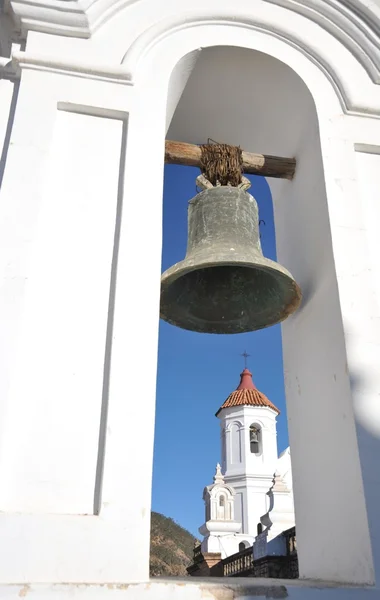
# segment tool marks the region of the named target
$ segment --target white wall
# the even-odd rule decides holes
[[[375,565],[380,563],[380,525],[377,515],[379,498],[376,493],[378,490],[376,462],[380,452],[380,407],[379,403],[380,375],[378,367],[379,346],[378,337],[380,333],[380,289],[378,216],[379,218],[379,192],[378,177],[380,165],[380,146],[358,144],[356,147],[354,172],[358,179],[358,193],[359,199],[357,233],[365,238],[363,244],[360,239],[353,238],[351,244],[357,244],[354,263],[357,286],[357,295],[351,298],[352,308],[346,334],[348,354],[351,367],[350,376],[353,393],[353,405],[357,426],[358,443],[362,454],[366,458],[361,460],[362,474],[365,490],[365,497],[367,506]]]
[[[278,460],[276,468],[287,485],[288,489],[293,490],[292,469],[290,447],[288,447],[280,454]]]
[[[2,423],[2,443],[13,456],[3,467],[3,486],[0,495],[1,511],[83,514],[93,514],[103,387],[110,281],[115,229],[122,130],[122,122],[60,111],[57,115],[48,160],[36,227],[38,242],[33,248],[19,342],[17,369],[23,373],[23,377],[13,379],[6,416]],[[38,396],[25,405],[24,398],[34,389],[38,389]],[[30,423],[36,419],[36,428],[30,429]]]
[[[295,151],[298,163],[297,174],[293,184],[285,184],[274,196],[278,259],[286,264],[300,283],[304,294],[303,308],[282,326],[285,380],[290,443],[292,451],[293,481],[300,571],[307,560],[310,576],[316,577],[324,546],[335,547],[335,562],[329,562],[328,577],[337,578],[346,555],[346,549],[354,539],[363,544],[362,552],[368,552],[365,541],[366,532],[362,520],[357,518],[364,511],[363,496],[356,493],[361,478],[345,353],[343,328],[329,227],[329,223],[316,116],[311,105],[308,113],[304,114],[304,132]],[[350,467],[350,477],[341,477],[348,463]],[[353,574],[358,562],[353,554],[351,567]],[[326,488],[331,493],[331,502],[326,495]],[[302,527],[307,520],[310,527]],[[315,543],[310,544],[311,535]]]
[[[146,578],[148,572],[150,479],[141,482],[141,470],[151,468],[154,415],[145,426],[145,454],[136,462],[136,439],[127,432],[137,430],[141,406],[127,400],[138,396],[139,380],[127,376],[141,365],[133,364],[134,354],[123,348],[116,352],[122,326],[113,329],[116,263],[136,253],[119,249],[125,146],[127,111],[121,111],[120,95],[125,109],[126,90],[111,90],[108,111],[87,108],[90,96],[105,91],[101,82],[90,87],[74,77],[70,81],[49,76],[49,86],[44,73],[24,72],[2,188],[0,219],[1,257],[1,379],[0,390],[1,406],[0,468],[2,475],[0,530],[4,542],[1,546],[1,581],[120,581]],[[130,269],[122,269],[127,281],[121,317],[130,332],[133,298],[142,307],[145,301],[131,293]],[[154,405],[155,380],[153,375],[151,395],[147,384],[146,410]],[[115,378],[117,356],[120,365],[117,385],[110,375],[111,343]],[[130,203],[124,202],[124,223],[134,221]],[[138,504],[128,501],[137,485],[141,491]],[[58,105],[76,109],[79,99],[79,114],[58,110]],[[139,540],[133,544],[134,561],[128,560],[132,540]],[[119,292],[123,278],[119,276]]]
[[[347,557],[347,549],[355,538],[355,545],[365,557],[369,554],[362,483],[345,346],[345,335],[338,289],[325,188],[323,180],[324,173],[318,136],[318,125],[314,109],[309,105],[309,114],[304,114],[304,133],[300,138],[294,153],[297,158],[297,174],[293,184],[273,185],[278,259],[287,265],[303,289],[304,298],[301,310],[282,325],[285,380],[290,443],[292,450],[293,481],[300,569],[302,573],[307,560],[309,576],[317,578],[319,562],[326,546],[334,550],[335,560],[326,565],[328,578],[337,579]],[[351,557],[351,572],[355,579],[360,568],[356,550]],[[346,235],[341,225],[336,235]],[[337,204],[336,194],[332,194],[331,202]],[[351,268],[352,262],[346,262],[344,269]],[[342,203],[341,211],[347,210]],[[302,526],[307,520],[309,527]],[[310,544],[311,535],[315,543]]]

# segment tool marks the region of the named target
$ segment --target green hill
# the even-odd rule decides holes
[[[150,576],[182,576],[187,575],[186,568],[192,562],[194,543],[196,540],[193,535],[169,518],[159,513],[151,512],[151,535],[150,558]]]

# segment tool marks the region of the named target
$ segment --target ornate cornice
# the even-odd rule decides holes
[[[13,53],[11,65],[14,72],[19,74],[20,70],[29,68],[36,70],[65,74],[87,79],[91,79],[116,83],[124,85],[132,85],[132,76],[125,66],[109,66],[101,64],[92,63],[88,63],[80,61],[66,60],[63,58],[51,58],[47,56],[27,52],[19,51]]]
[[[368,4],[361,0],[264,0],[267,2],[281,6],[314,22],[338,40],[353,54],[375,83],[380,83],[380,11],[375,4]],[[99,27],[115,15],[140,0],[11,0],[11,5],[15,15],[20,21],[24,30],[35,30],[62,35],[88,38]],[[224,18],[215,11],[209,15],[214,22]],[[231,17],[235,20],[239,5],[237,1],[232,10]],[[188,20],[188,14],[179,12],[178,20]],[[169,24],[170,16],[164,20]]]
[[[31,30],[72,37],[89,38],[96,29],[116,13],[140,0],[43,0],[42,0],[11,0],[12,9],[24,32]]]
[[[365,5],[358,1],[352,2],[345,0],[266,0],[266,1],[283,7],[304,16],[317,24],[343,44],[355,57],[367,72],[373,82],[380,83],[380,14],[377,18]]]
[[[145,29],[130,46],[123,60],[123,66],[85,65],[78,61],[32,57],[28,54],[15,59],[21,66],[63,72],[71,72],[79,76],[129,83],[138,75],[138,64],[149,51],[165,39],[183,30],[207,25],[241,28],[263,33],[279,39],[300,52],[319,68],[331,83],[340,101],[343,111],[348,114],[380,117],[380,108],[374,100],[371,108],[365,107],[362,99],[366,94],[359,88],[366,84],[364,78],[359,85],[357,94],[347,82],[351,80],[350,61],[354,58],[368,76],[368,84],[380,84],[380,10],[375,5],[367,6],[360,0],[263,0],[262,7],[272,4],[299,15],[316,24],[326,38],[326,32],[349,52],[346,64],[334,56],[327,56],[322,43],[304,34],[301,27],[292,27],[289,18],[283,25],[280,18],[272,18],[268,11],[247,11],[247,2],[240,2],[247,12],[239,12],[239,1],[230,9],[230,2],[220,0],[218,9],[207,8],[171,14]],[[90,37],[93,30],[111,17],[140,0],[16,0],[12,0],[12,8],[20,19],[23,27],[53,33],[83,37]],[[210,0],[210,5],[214,6],[214,2]]]

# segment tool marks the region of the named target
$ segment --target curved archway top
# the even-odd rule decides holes
[[[354,0],[352,7],[348,8],[349,3],[344,0],[265,0],[266,3],[280,6],[304,17],[317,24],[341,43],[349,50],[366,71],[374,83],[380,83],[380,37],[379,33],[380,14],[369,13],[369,9],[359,0]],[[251,10],[238,13],[239,7],[235,5],[233,9],[220,7],[217,11],[208,10],[204,8],[200,11],[183,12],[168,16],[144,31],[131,45],[122,61],[131,73],[135,72],[138,61],[157,44],[167,37],[181,30],[209,24],[218,25],[229,25],[256,28],[263,24],[256,12]],[[281,32],[274,29],[269,32],[282,36]],[[302,42],[295,39],[291,40],[302,47]],[[303,49],[307,51],[306,45]]]
[[[227,500],[231,499],[235,496],[236,492],[234,488],[231,486],[227,484],[216,483],[209,487],[209,491],[210,499],[215,499],[219,497],[220,495],[224,496]]]
[[[299,58],[295,59],[296,66],[292,66],[283,56],[283,50],[273,51],[273,43],[286,44],[288,51],[295,51],[317,67],[331,85],[344,113],[380,117],[380,54],[380,37],[377,33],[380,18],[373,14],[370,21],[365,6],[361,17],[352,9],[341,10],[341,0],[337,0],[334,6],[335,22],[331,14],[333,0],[321,0],[319,13],[316,9],[320,0],[263,0],[257,3],[254,12],[245,0],[240,0],[238,7],[232,8],[221,1],[217,10],[202,8],[171,15],[157,22],[135,39],[124,56],[122,65],[134,80],[141,74],[141,67],[146,57],[151,57],[159,51],[161,46],[172,47],[167,54],[170,69],[174,69],[185,55],[212,46],[236,46],[254,49],[271,55],[292,68],[304,81],[314,97],[319,86],[314,86],[314,93],[307,81],[309,65],[304,70],[305,78],[298,69]],[[258,35],[266,36],[267,40],[263,47],[254,45]],[[187,36],[188,49],[181,54],[179,50],[182,40]],[[304,7],[310,1],[310,10]],[[191,30],[197,28],[196,36]],[[188,41],[191,35],[192,45]]]
[[[220,494],[224,495],[228,501],[233,499],[236,493],[235,489],[231,486],[227,484],[223,483],[214,483],[204,488],[202,497],[204,501],[217,499]]]
[[[250,427],[254,426],[258,426],[259,428],[263,430],[266,429],[266,428],[260,420],[256,419],[255,419],[251,421]]]
[[[158,14],[152,9],[157,0],[151,0],[152,12],[143,0],[11,0],[11,6],[24,31],[33,30],[68,36],[89,38],[98,29],[114,17],[119,18],[122,12],[127,20],[129,9],[133,7],[138,10],[140,3],[145,22],[144,33],[134,40],[130,40],[131,45],[124,62],[132,67],[141,55],[161,38],[180,28],[190,27],[197,23],[209,21],[214,23],[225,20],[235,23],[241,22],[246,24],[255,19],[256,10],[248,0],[237,0],[231,8],[230,0],[204,0],[200,2],[198,11],[194,0],[188,7],[184,2],[182,10],[173,14],[172,3],[167,0],[167,8],[164,1],[160,3],[160,22],[152,22],[152,15]],[[264,0],[270,5],[280,6],[292,12],[303,16],[315,23],[338,40],[353,54],[375,83],[380,83],[380,37],[379,33],[380,17],[380,9],[375,2],[369,3],[364,0]]]
[[[227,430],[225,431],[231,431],[232,427],[235,426],[239,429],[239,430],[243,428],[243,424],[242,422],[238,420],[231,421],[233,422],[228,423],[225,429]]]
[[[167,12],[153,0],[54,0],[11,0],[12,6],[19,16],[24,27],[67,36],[90,37],[95,29],[104,24],[101,35],[94,37],[94,46],[88,46],[85,56],[89,58],[94,47],[95,63],[90,65],[91,70],[109,78],[115,77],[132,85],[141,77],[152,77],[144,66],[156,60],[153,73],[159,73],[162,80],[169,79],[171,73],[183,58],[204,48],[212,46],[237,46],[261,51],[283,62],[297,73],[309,89],[314,99],[319,95],[318,112],[322,106],[327,107],[326,93],[335,112],[380,117],[380,77],[380,17],[373,8],[365,7],[363,0],[257,0],[253,10],[251,0],[238,0],[232,8],[229,0],[192,0],[192,11],[185,8],[172,14],[172,2],[167,0]],[[41,50],[46,45],[46,57],[41,61],[60,69],[86,72],[86,64],[82,68],[80,59],[72,63],[64,58],[50,60],[49,40],[42,39]],[[115,52],[111,64],[104,66],[109,50],[109,39],[114,41],[111,47],[128,48],[120,67],[115,64]],[[175,77],[179,80],[187,80],[196,60],[192,58],[189,64],[180,65]],[[41,63],[40,55],[36,57],[14,57],[16,62]],[[311,75],[310,63],[316,67]],[[99,51],[103,60],[98,64]],[[129,35],[124,34],[128,26]]]

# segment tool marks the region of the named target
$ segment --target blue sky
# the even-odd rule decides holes
[[[244,364],[242,353],[245,349],[251,356],[248,361],[256,386],[268,396],[282,412],[277,421],[278,443],[279,452],[286,448],[288,443],[283,376],[280,324],[257,332],[234,335],[222,335],[200,334],[179,329],[160,320],[160,326],[157,391],[152,509],[169,516],[199,538],[198,527],[204,522],[203,487],[211,483],[216,464],[220,459],[220,436],[219,421],[214,414],[226,398],[238,385]],[[187,238],[187,203],[196,193],[195,180],[199,173],[199,169],[174,165],[165,165],[162,272],[185,257]],[[252,176],[251,192],[259,203],[260,218],[266,222],[261,227],[261,239],[264,256],[276,260],[275,237],[271,196],[268,184],[264,178]]]

